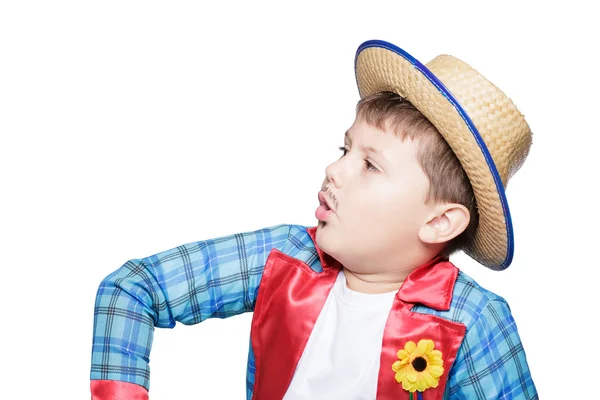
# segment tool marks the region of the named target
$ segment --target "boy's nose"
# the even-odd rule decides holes
[[[326,169],[326,174],[327,180],[333,184],[337,188],[341,188],[343,184],[342,174],[341,169],[340,163],[341,159],[329,165]]]

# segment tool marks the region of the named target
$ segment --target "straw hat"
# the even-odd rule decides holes
[[[363,43],[357,50],[355,61],[356,80],[361,98],[382,91],[394,92],[410,101],[438,130],[448,143],[461,163],[472,185],[479,212],[479,221],[473,242],[464,252],[483,265],[493,270],[505,270],[512,261],[514,245],[512,223],[505,193],[507,182],[523,164],[531,146],[532,136],[530,129],[523,116],[505,94],[465,62],[448,55],[441,55],[424,65],[403,50],[390,43],[376,40]]]

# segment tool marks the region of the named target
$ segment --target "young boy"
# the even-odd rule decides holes
[[[187,324],[253,311],[247,378],[247,399],[537,399],[537,395],[516,326],[506,301],[483,288],[449,262],[449,255],[461,249],[483,265],[501,271],[511,264],[513,249],[512,224],[503,188],[524,162],[532,141],[528,125],[508,97],[468,65],[451,56],[439,56],[425,66],[396,46],[382,41],[367,41],[358,48],[355,65],[360,98],[355,122],[345,134],[342,157],[327,168],[316,212],[317,227],[284,225],[184,245],[144,258],[131,260],[102,281],[97,295],[91,373],[92,399],[147,399],[149,383],[148,362],[154,327],[173,327],[177,321]]]

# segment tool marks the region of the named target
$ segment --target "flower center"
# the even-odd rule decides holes
[[[427,366],[427,362],[426,361],[423,357],[416,357],[411,363],[413,367],[417,372],[421,372],[425,370]]]

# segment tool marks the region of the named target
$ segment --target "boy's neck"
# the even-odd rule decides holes
[[[346,278],[346,284],[348,288],[356,292],[368,294],[377,294],[398,291],[407,275],[395,273],[363,274],[353,272],[344,267],[343,272]]]

